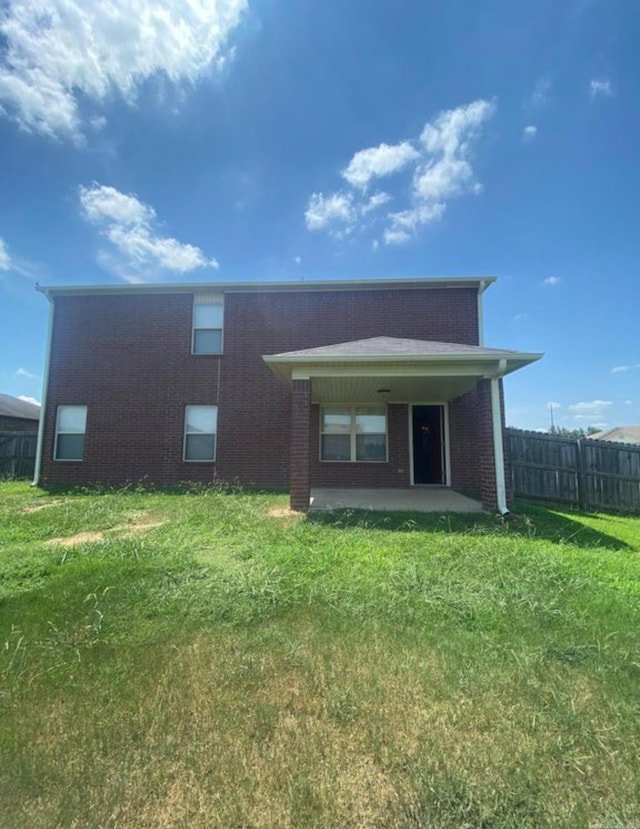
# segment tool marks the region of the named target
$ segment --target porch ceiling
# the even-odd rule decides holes
[[[311,376],[312,399],[314,403],[337,403],[354,402],[358,403],[383,402],[394,403],[416,401],[445,402],[471,391],[478,381],[479,376],[405,376],[389,373],[376,376],[341,376],[337,375],[320,377]]]

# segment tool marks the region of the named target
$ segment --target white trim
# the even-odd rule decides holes
[[[202,356],[218,356],[224,353],[224,295],[219,293],[199,294],[194,293],[192,306],[191,345],[191,355],[199,357]],[[195,309],[197,305],[207,305],[220,306],[222,309],[222,325],[220,328],[196,327],[195,322]],[[196,331],[220,331],[220,350],[212,352],[195,352]]]
[[[416,486],[414,478],[413,437],[413,406],[435,406],[442,407],[442,425],[443,429],[442,440],[444,444],[441,450],[443,454],[444,472],[444,484],[434,484],[434,486],[451,486],[450,436],[449,421],[449,404],[445,401],[436,402],[432,401],[412,401],[408,403],[408,422],[409,456],[410,486]]]
[[[51,351],[53,332],[53,328],[55,305],[52,299],[48,297],[49,304],[48,327],[46,346],[40,414],[34,471],[33,486],[39,485],[40,479],[42,454],[47,406],[47,400],[50,366]]]
[[[318,459],[320,463],[342,463],[349,464],[362,463],[367,465],[389,463],[389,424],[388,405],[377,403],[351,403],[339,403],[319,404],[318,435]],[[385,459],[361,460],[357,458],[356,439],[357,433],[355,428],[356,408],[366,408],[374,410],[384,410],[385,424]],[[350,434],[350,460],[341,460],[323,459],[322,454],[322,435],[333,433],[322,431],[324,409],[343,409],[349,413],[351,419]]]
[[[506,499],[506,487],[504,461],[504,455],[502,422],[500,400],[500,377],[493,377],[490,379],[491,389],[491,404],[495,471],[496,483],[496,498],[498,510],[502,515],[508,514],[508,509]]]
[[[48,296],[56,294],[95,294],[186,293],[209,291],[240,292],[300,292],[358,290],[387,290],[391,288],[404,288],[419,289],[425,286],[429,287],[454,288],[478,285],[483,291],[496,280],[496,276],[464,276],[398,277],[386,279],[362,279],[259,282],[240,282],[158,283],[119,285],[106,285],[102,284],[82,285],[36,286],[36,290]]]
[[[55,433],[54,442],[53,460],[56,462],[82,462],[84,457],[84,440],[83,447],[82,456],[75,458],[61,458],[57,457],[58,440],[60,435],[75,434],[73,435],[81,434],[86,439],[88,407],[86,404],[59,404],[56,409]],[[76,431],[69,432],[65,431],[61,432],[59,426],[59,422],[61,410],[71,408],[80,409],[84,409],[84,429],[82,432]]]
[[[217,452],[218,412],[219,408],[217,404],[185,404],[184,409],[183,434],[183,453],[182,460],[186,463],[214,463],[216,460]],[[211,408],[215,409],[215,431],[212,433],[187,433],[187,408]],[[203,434],[208,435],[213,434],[214,439],[213,458],[199,459],[190,459],[186,457],[187,437],[190,434]]]

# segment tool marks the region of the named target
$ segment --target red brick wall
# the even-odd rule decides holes
[[[480,497],[480,491],[479,420],[478,397],[477,391],[475,390],[463,396],[450,401],[449,408],[450,448],[451,470],[451,484],[453,488],[474,497]]]
[[[392,336],[477,344],[477,293],[473,287],[335,291],[226,293],[225,302],[224,356],[190,354],[192,296],[187,293],[65,296],[56,298],[41,478],[44,484],[119,483],[144,480],[159,484],[220,479],[264,486],[289,487],[291,392],[262,361],[263,355],[376,336]],[[318,464],[316,451],[311,456],[313,484],[336,480],[337,468],[345,465],[349,478],[340,478],[341,485],[376,480],[382,485],[406,485],[408,481],[408,446],[401,433],[406,430],[406,408],[391,406],[390,411],[390,463],[372,473],[375,464]],[[185,463],[182,459],[184,406],[219,404],[217,462]],[[58,463],[52,460],[56,406],[63,405],[88,405],[84,461]],[[312,425],[311,444],[317,439],[317,427]]]
[[[143,480],[159,484],[170,484],[185,480],[208,482],[214,479],[215,463],[186,463],[182,460],[183,446],[184,408],[187,404],[217,404],[218,356],[191,356],[191,318],[192,296],[188,294],[159,295],[139,295],[75,296],[56,299],[42,464],[42,479],[45,484],[120,483]],[[87,405],[87,427],[83,462],[52,461],[56,410],[57,405]]]

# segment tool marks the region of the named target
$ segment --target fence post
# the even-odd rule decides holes
[[[576,442],[577,452],[577,478],[578,500],[579,509],[584,510],[589,510],[588,495],[588,491],[586,479],[586,454],[583,447],[583,443],[584,438],[578,438]]]

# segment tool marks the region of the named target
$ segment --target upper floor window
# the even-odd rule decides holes
[[[80,461],[83,457],[87,410],[87,406],[76,406],[62,405],[57,408],[56,430],[54,456],[55,460],[69,460]]]
[[[194,300],[193,315],[192,354],[222,354],[223,312],[223,301],[206,301],[196,298]]]
[[[387,461],[387,422],[385,407],[334,407],[323,409],[321,415],[321,460],[328,461]]]

